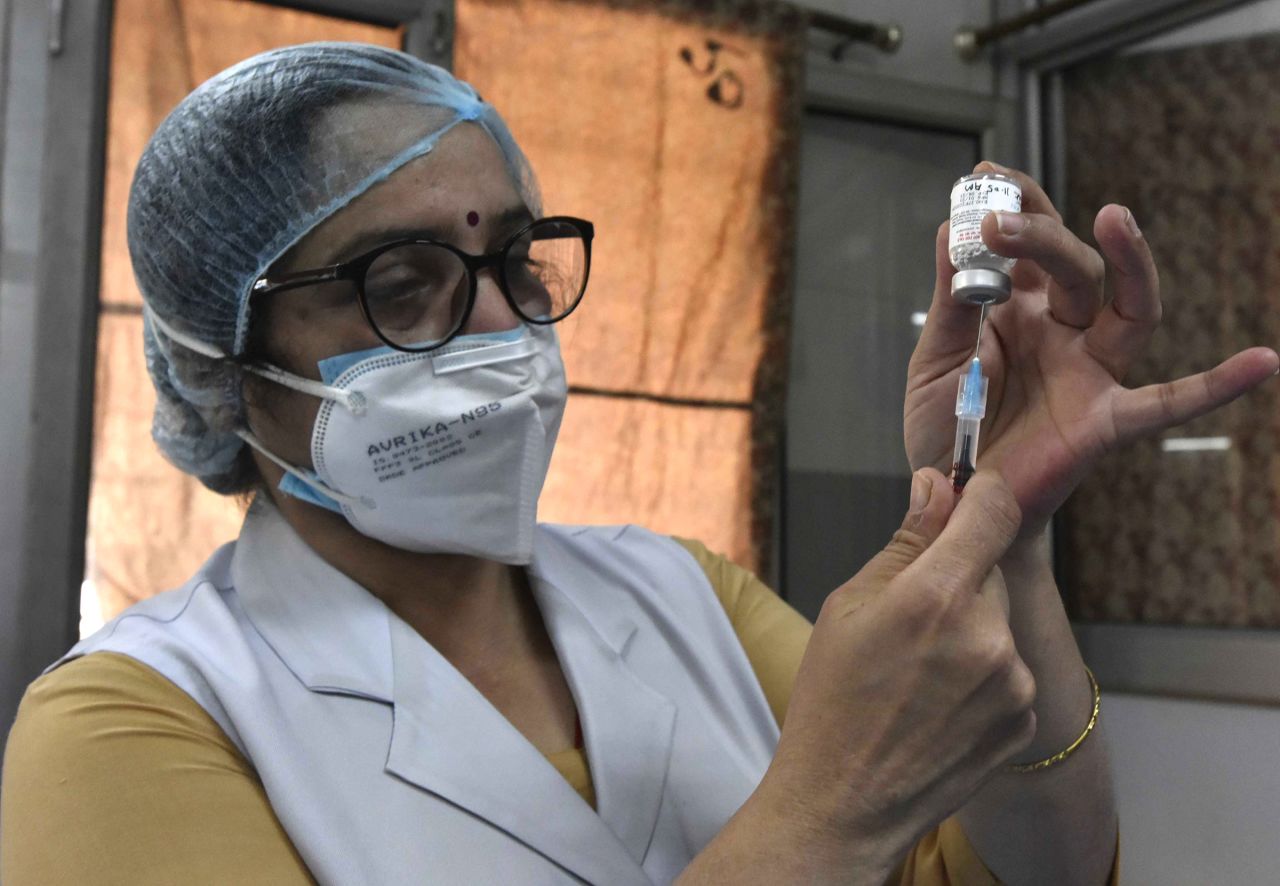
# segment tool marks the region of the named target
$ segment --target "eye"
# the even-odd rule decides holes
[[[371,274],[366,277],[366,288],[371,292],[394,295],[420,288],[432,282],[422,269],[401,265],[394,268],[380,270],[377,274]]]
[[[365,304],[374,326],[385,336],[400,344],[416,345],[448,334],[458,322],[460,313],[465,307],[466,299],[457,297],[459,292],[465,293],[466,267],[454,252],[437,244],[423,243],[407,243],[391,248],[377,257],[366,271],[364,282]]]

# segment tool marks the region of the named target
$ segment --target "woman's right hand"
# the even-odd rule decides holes
[[[798,673],[777,753],[756,795],[796,850],[806,853],[805,881],[881,882],[921,836],[962,805],[993,772],[1030,742],[1035,733],[1034,679],[1015,648],[1008,621],[1009,599],[996,563],[1018,534],[1021,513],[1011,492],[996,472],[978,472],[958,502],[947,480],[935,469],[923,469],[913,479],[912,508],[890,544],[852,579],[831,594],[824,605]]]

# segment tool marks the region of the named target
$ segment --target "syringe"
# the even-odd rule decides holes
[[[967,371],[960,379],[956,403],[957,428],[953,460],[952,478],[953,488],[958,494],[975,472],[979,437],[980,423],[985,414],[988,385],[988,379],[983,375],[978,353],[987,304],[983,303],[980,316],[977,346]]]

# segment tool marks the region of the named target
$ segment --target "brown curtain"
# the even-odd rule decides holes
[[[1066,77],[1067,224],[1088,241],[1095,209],[1111,201],[1131,206],[1161,269],[1165,311],[1161,329],[1127,382],[1135,386],[1200,371],[1248,345],[1280,343],[1280,37],[1270,36],[1086,63]],[[1069,501],[1062,524],[1060,551],[1075,617],[1091,620],[1280,628],[1280,387],[1271,382],[1229,407],[1109,457]],[[1176,441],[1189,439],[1223,447],[1179,450]]]
[[[241,0],[115,0],[114,10],[103,226],[99,335],[95,389],[93,466],[87,546],[87,578],[96,589],[104,618],[109,618],[131,603],[184,582],[219,544],[235,538],[243,515],[238,501],[212,493],[165,462],[149,437],[154,398],[142,355],[141,300],[134,283],[126,243],[126,201],[133,170],[148,138],[166,114],[195,86],[229,65],[272,47],[316,40],[351,40],[400,47],[400,32]]]
[[[559,329],[572,393],[539,515],[544,520],[591,523],[639,523],[663,532],[695,537],[762,573],[769,569],[785,364],[803,49],[801,20],[788,6],[730,0],[718,4],[555,0],[458,0],[455,69],[503,113],[539,175],[547,211],[590,218],[598,228],[591,283],[583,306]]]

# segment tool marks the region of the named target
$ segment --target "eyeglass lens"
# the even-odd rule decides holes
[[[457,331],[464,320],[470,288],[469,272],[461,256],[444,246],[425,243],[403,244],[383,252],[368,266],[363,283],[365,305],[374,326],[385,339],[396,345],[413,348],[442,340]],[[575,307],[585,287],[587,270],[586,246],[576,225],[550,220],[533,225],[507,247],[500,277],[517,313],[530,322],[546,323],[559,320]]]

